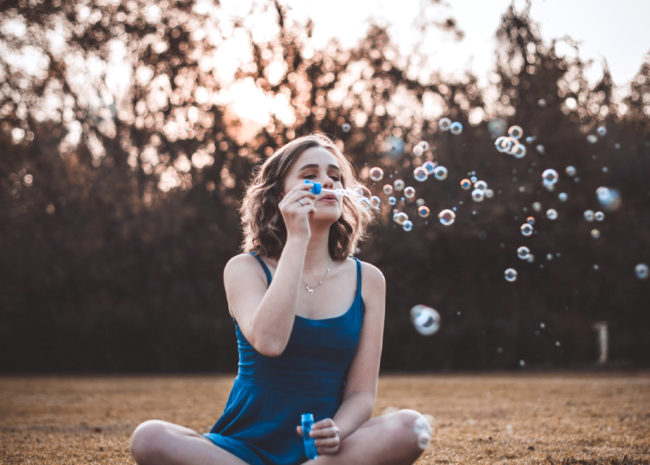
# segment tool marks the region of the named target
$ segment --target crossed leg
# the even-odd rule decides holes
[[[334,455],[321,455],[315,459],[306,462],[301,465],[410,465],[421,455],[426,444],[419,443],[422,439],[423,434],[430,438],[431,431],[429,425],[421,414],[414,410],[404,409],[393,413],[383,415],[370,419],[342,441],[338,452]]]
[[[418,429],[426,428],[425,434],[431,434],[427,422],[417,411],[405,409],[396,412],[375,417],[362,424],[357,430],[342,441],[338,453],[334,455],[321,455],[313,460],[307,461],[302,465],[411,465],[423,452],[422,445],[418,445]],[[148,420],[138,426],[133,432],[130,442],[130,450],[138,465],[247,465],[244,461],[214,444],[207,438],[188,428],[161,420]]]
[[[130,449],[132,454],[138,465],[247,465],[244,461],[214,444],[210,440],[198,433],[188,428],[161,420],[149,420],[137,426],[131,436]]]

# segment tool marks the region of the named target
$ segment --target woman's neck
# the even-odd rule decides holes
[[[325,229],[316,228],[312,227],[311,236],[307,248],[303,269],[308,272],[315,271],[323,269],[326,263],[329,263],[331,258],[328,245],[329,239],[329,228]]]

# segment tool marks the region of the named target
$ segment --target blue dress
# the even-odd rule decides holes
[[[348,368],[356,352],[365,309],[361,294],[361,263],[355,258],[357,271],[357,285],[355,298],[350,308],[344,313],[336,317],[321,319],[310,319],[296,315],[293,328],[285,351],[278,357],[267,357],[257,352],[246,339],[234,319],[239,355],[238,374],[235,380],[223,413],[206,437],[217,445],[251,465],[296,465],[308,460],[304,453],[302,438],[296,431],[302,413],[313,413],[316,422],[324,418],[333,417],[341,403]],[[271,281],[271,274],[267,266],[257,254],[252,252],[264,269],[269,285]]]

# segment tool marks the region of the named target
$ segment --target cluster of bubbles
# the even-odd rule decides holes
[[[476,176],[475,172],[471,172],[469,178],[463,178],[459,183],[461,189],[467,191],[471,190],[471,197],[474,202],[481,202],[485,199],[489,199],[493,198],[494,194],[493,190],[489,188],[487,182],[483,180],[479,180]]]
[[[454,135],[458,135],[462,133],[463,127],[462,123],[455,121],[452,122],[448,117],[444,117],[439,120],[438,125],[439,129],[444,132],[448,131]]]
[[[508,129],[507,136],[500,136],[495,141],[495,147],[499,152],[507,154],[519,159],[524,157],[527,152],[526,146],[519,141],[523,135],[523,129],[517,125],[513,125]],[[534,141],[534,139],[530,139],[530,143]]]
[[[500,119],[501,126],[487,125],[495,138],[495,147],[498,151],[519,159],[525,157],[527,153],[526,144],[537,144],[535,148],[539,154],[544,154],[544,146],[537,143],[535,135],[524,138],[524,131],[520,125],[510,125],[505,136],[507,124]],[[393,221],[402,227],[404,231],[411,231],[415,225],[401,206],[416,199],[416,188],[407,184],[404,179],[398,178],[382,185],[381,190],[387,204],[392,207]],[[415,162],[413,172],[414,185],[425,182],[432,178],[438,181],[445,181],[449,175],[447,168],[433,160],[433,156],[426,156],[433,149],[427,141],[422,140],[413,146],[412,152]],[[584,219],[588,222],[601,222],[605,220],[605,213],[618,210],[622,203],[620,192],[612,187],[600,186],[595,193],[602,210],[584,210]],[[418,333],[427,336],[434,334],[440,329],[440,316],[436,309],[420,304],[412,308],[410,314],[411,322]],[[493,198],[494,192],[485,180],[479,179],[473,170],[459,181],[460,190],[469,192],[474,202],[481,202],[485,199]],[[548,192],[553,192],[559,184],[560,176],[555,168],[545,168],[541,174],[541,184]],[[405,144],[399,137],[391,136],[384,143],[384,153],[394,158],[404,154]],[[444,117],[438,121],[438,130],[456,135],[463,133],[463,127],[460,122]],[[532,205],[533,210],[551,221],[555,221],[561,216],[557,208],[548,208],[544,211],[540,202],[535,200]],[[439,210],[438,218],[441,225],[449,226],[454,224],[456,217],[456,206]],[[535,231],[535,216],[528,216],[520,227],[520,232],[523,237],[531,237]],[[535,262],[535,257],[528,245],[520,245],[516,251],[517,259],[531,263]],[[379,211],[383,201],[380,196],[374,195],[363,199],[364,206]],[[376,166],[369,169],[369,179],[377,184],[384,180],[385,174],[381,167]],[[417,198],[417,217],[428,218],[432,211],[422,198]],[[638,263],[633,270],[637,278],[643,280],[649,278],[648,266],[644,263]],[[518,271],[513,267],[509,267],[504,270],[504,278],[509,284],[518,280]],[[605,126],[599,126],[596,131],[597,135],[591,133],[587,139],[590,143],[595,143],[599,137],[604,137],[607,133]],[[580,182],[575,166],[569,165],[564,168],[564,173],[576,183]],[[557,199],[562,203],[567,203],[569,196],[566,192],[558,192]],[[589,233],[592,238],[596,239],[600,238],[600,231],[594,227]],[[547,262],[560,256],[559,252],[555,255],[549,252],[545,254]],[[422,439],[422,448],[426,447],[430,437],[427,433]],[[545,100],[539,99],[538,106],[545,106]],[[521,359],[520,366],[525,366],[525,362]],[[555,345],[559,347],[561,342],[556,341]],[[594,269],[598,270],[598,265],[594,265]],[[522,185],[519,191],[524,192]]]

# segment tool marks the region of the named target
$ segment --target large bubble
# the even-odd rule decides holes
[[[435,167],[434,172],[434,177],[438,180],[442,181],[446,179],[448,175],[448,171],[446,167],[441,165],[439,165]]]
[[[419,166],[414,169],[413,174],[415,180],[419,182],[423,182],[427,180],[428,176],[428,174],[427,170],[423,166]]]
[[[558,174],[556,170],[550,168],[543,171],[542,175],[543,183],[546,185],[552,185],[556,183],[558,179]]]
[[[523,134],[523,130],[521,127],[517,125],[512,125],[508,130],[508,135],[516,139],[520,139]]]
[[[451,124],[449,129],[452,134],[457,135],[461,134],[463,130],[463,126],[461,122],[456,121]]]
[[[384,175],[383,169],[379,167],[372,167],[369,172],[369,176],[371,180],[377,182],[382,180]]]
[[[504,276],[506,281],[511,282],[513,282],[517,280],[518,274],[517,270],[513,268],[507,268],[504,272]]]
[[[444,226],[448,226],[452,225],[455,221],[456,216],[453,210],[448,209],[444,209],[440,211],[438,215],[440,223]]]
[[[444,117],[439,120],[438,124],[438,128],[442,131],[448,131],[450,128],[452,123],[450,119],[446,117]]]
[[[410,314],[411,320],[416,330],[423,335],[431,335],[439,331],[441,319],[439,313],[434,309],[425,305],[418,304],[411,309]]]
[[[648,278],[649,270],[648,265],[644,263],[638,263],[635,267],[635,274],[638,279],[646,279]]]

